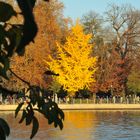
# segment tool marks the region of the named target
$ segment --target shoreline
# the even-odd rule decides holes
[[[61,108],[63,110],[140,110],[140,104],[58,104],[59,108]],[[18,105],[0,105],[0,111],[15,111],[15,110]],[[22,110],[24,107],[23,105],[23,107]]]

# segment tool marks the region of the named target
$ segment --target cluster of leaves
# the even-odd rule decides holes
[[[0,77],[4,77],[4,78],[8,79],[7,72],[10,66],[9,59],[13,54],[15,52],[19,53],[20,55],[23,51],[26,45],[31,41],[32,41],[35,36],[37,32],[37,27],[34,21],[34,19],[31,11],[29,11],[29,10],[32,10],[27,6],[25,0],[21,5],[21,1],[17,1],[21,9],[23,15],[25,19],[24,24],[19,25],[13,24],[8,23],[8,22],[13,16],[17,16],[17,14],[15,10],[14,10],[12,6],[4,2],[0,2],[0,42]],[[0,124],[0,138],[3,140],[7,139],[6,138],[9,134],[10,133],[8,124],[2,119],[0,119],[1,123]],[[33,30],[33,32],[32,36],[28,37],[27,34],[30,33],[31,35],[30,28],[31,26]],[[26,11],[27,13],[26,12],[25,14],[25,9],[23,9],[26,5],[28,10],[28,11]],[[30,12],[30,15],[28,19],[27,17],[28,13],[29,12]],[[30,16],[32,16],[32,19],[30,19]],[[29,27],[28,25],[29,23]]]
[[[33,42],[36,35],[38,31],[38,28],[36,23],[34,19],[33,10],[36,0],[17,0],[17,3],[19,7],[21,12],[19,13],[18,14],[10,4],[4,2],[0,2],[0,55],[0,77],[8,79],[7,72],[9,70],[10,66],[10,58],[14,55],[12,54],[16,53],[19,55],[24,55],[25,47],[31,42]],[[26,125],[30,125],[32,123],[33,125],[31,137],[32,139],[37,132],[39,127],[39,123],[36,117],[35,116],[35,111],[37,111],[42,114],[43,114],[46,119],[48,119],[48,123],[50,124],[54,122],[55,127],[59,126],[62,130],[63,126],[62,120],[64,120],[64,114],[61,109],[58,108],[57,104],[48,99],[47,103],[42,95],[41,97],[34,87],[30,87],[30,94],[26,97],[30,100],[29,101],[27,105],[23,110],[22,119],[18,122],[21,123],[25,120],[26,120]],[[10,129],[6,121],[0,118],[0,138],[1,140],[5,140],[7,135],[8,137],[10,133]],[[23,23],[19,24],[14,24],[10,23],[10,21],[13,16],[17,16],[18,15],[22,15],[24,20],[23,19]],[[24,104],[25,103],[20,103],[17,108],[15,112],[15,118],[18,114],[18,113]],[[45,0],[43,1],[47,1],[49,0]]]
[[[32,10],[34,6],[35,1],[31,1],[27,3],[27,1],[26,0],[24,1],[17,0],[17,2],[20,8],[22,16],[24,17],[24,23],[22,24],[13,24],[9,23],[10,19],[14,16],[17,16],[18,14],[14,9],[12,6],[7,3],[3,2],[0,2],[0,30],[1,34],[0,39],[0,75],[3,77],[8,78],[6,73],[9,68],[10,64],[9,63],[9,59],[15,52],[21,55],[24,54],[25,46],[31,42],[34,38],[36,35],[38,30],[35,22],[34,17],[32,13]],[[29,6],[33,5],[32,6],[32,7]],[[32,29],[32,33],[31,31]]]
[[[9,61],[8,56],[11,56],[13,54],[13,50],[14,50],[16,46],[17,48],[17,42],[15,42],[15,38],[17,38],[17,36],[15,36],[19,33],[20,35],[20,28],[19,30],[18,26],[14,26],[10,25],[13,27],[9,28],[8,29],[7,25],[8,27],[7,22],[12,16],[16,16],[16,12],[14,11],[13,7],[8,4],[4,3],[5,2],[0,2],[0,31],[1,32],[0,39],[0,75],[6,78],[7,78],[6,71],[8,70],[9,66]],[[16,40],[19,41],[19,39]]]
[[[22,116],[19,122],[20,123],[21,123],[25,120],[26,125],[30,125],[32,122],[32,132],[30,138],[32,139],[35,135],[37,132],[39,127],[39,123],[36,117],[35,118],[35,113],[38,112],[42,114],[48,121],[48,124],[50,124],[54,123],[54,127],[55,127],[59,126],[61,130],[63,127],[64,114],[63,112],[58,106],[58,105],[49,98],[43,95],[40,88],[35,86],[32,86],[28,89],[29,95],[26,96],[27,102],[25,103],[20,103],[17,108],[15,112],[15,117],[17,117],[19,111],[23,108]]]

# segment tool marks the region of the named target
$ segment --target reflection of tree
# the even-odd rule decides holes
[[[96,128],[98,121],[96,115],[96,113],[92,111],[65,111],[65,116],[64,127],[63,131],[58,131],[58,129],[54,129],[52,125],[48,125],[47,122],[47,120],[40,114],[38,114],[36,115],[38,119],[40,126],[40,130],[36,136],[35,139],[41,139],[45,140],[46,135],[47,137],[47,139],[58,138],[62,137],[67,140],[68,139],[72,139],[72,137],[77,138],[82,138],[82,137],[87,140],[89,139],[90,140],[91,138],[91,133],[93,133]],[[13,122],[10,125],[11,127],[14,131],[11,136],[14,138],[18,138],[20,139],[28,136],[31,128],[31,126],[28,126],[28,127],[23,124],[19,125],[17,125],[18,120],[20,119],[21,113],[19,113],[19,115],[17,119],[14,119],[14,113],[9,113],[11,114],[2,115],[2,117],[7,118],[5,119],[9,122]],[[20,132],[18,134],[14,133],[16,132]],[[92,131],[92,132],[88,130],[91,129]],[[82,132],[84,133],[81,133]]]
[[[97,122],[96,114],[95,116],[94,112],[90,111],[69,111],[71,112],[66,112],[65,116],[67,120],[68,119],[76,128],[90,128],[92,127],[93,129],[96,124]],[[90,121],[87,121],[88,120]]]

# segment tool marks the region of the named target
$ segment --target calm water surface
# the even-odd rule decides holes
[[[42,116],[38,114],[37,116],[39,120],[40,124],[40,128],[37,134],[33,139],[34,140],[140,140],[140,111],[65,111],[65,115],[64,128],[62,131],[58,128],[54,128],[53,126],[48,126],[46,121]],[[31,128],[29,125],[28,127],[23,124],[18,124],[19,117],[18,119],[14,119],[14,113],[12,112],[0,112],[0,116],[4,118],[8,121],[11,128],[11,134],[9,138],[8,136],[8,140],[29,140],[29,139],[31,132]]]

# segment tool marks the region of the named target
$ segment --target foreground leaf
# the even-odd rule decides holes
[[[31,133],[30,139],[32,139],[36,134],[39,128],[39,123],[36,117],[35,118],[34,116],[33,121],[32,134]]]
[[[5,120],[1,118],[0,119],[0,126],[3,130],[5,135],[8,136],[9,136],[10,132],[10,130],[9,126]]]
[[[15,112],[15,119],[17,117],[18,113],[22,107],[24,103],[20,103],[16,109]]]
[[[0,140],[6,140],[6,136],[2,127],[0,125]]]

